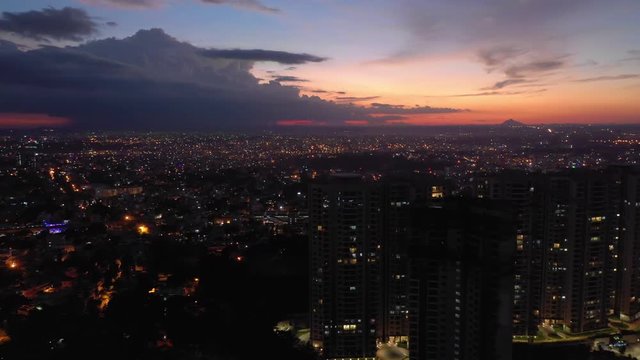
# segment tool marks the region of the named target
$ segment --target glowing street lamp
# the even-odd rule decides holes
[[[137,226],[137,231],[139,235],[145,235],[149,234],[150,230],[148,226],[143,224],[141,224]]]
[[[6,263],[6,264],[8,268],[13,270],[17,269],[19,264],[18,263],[17,261],[13,259],[9,259]]]

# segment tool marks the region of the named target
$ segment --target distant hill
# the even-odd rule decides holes
[[[509,119],[500,124],[502,125],[500,126],[507,127],[526,127],[527,125],[521,122],[517,121],[513,119]]]

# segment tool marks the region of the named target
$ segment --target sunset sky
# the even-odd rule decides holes
[[[0,127],[47,123],[84,128],[206,128],[284,124],[344,125],[435,124],[493,124],[512,118],[528,123],[640,123],[640,0],[431,0],[427,1],[327,0],[3,0],[0,9]]]

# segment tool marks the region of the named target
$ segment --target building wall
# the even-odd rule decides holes
[[[375,356],[378,343],[392,342],[406,347],[409,336],[409,261],[408,250],[412,209],[416,204],[443,198],[446,193],[446,186],[437,180],[423,178],[417,179],[395,178],[382,181],[366,181],[356,175],[339,175],[310,185],[309,196],[309,217],[311,293],[311,342],[327,358],[350,358]]]
[[[514,244],[512,240],[515,233],[511,216],[499,210],[490,210],[479,204],[458,201],[416,211],[412,228],[410,286],[410,355],[412,359],[422,360],[435,359],[511,359],[512,322],[513,258]]]
[[[538,325],[543,323],[564,325],[571,332],[582,332],[607,328],[609,315],[618,314],[625,318],[636,316],[638,307],[631,309],[637,302],[632,293],[637,288],[634,284],[637,278],[640,252],[637,248],[635,200],[638,186],[631,168],[610,168],[606,170],[581,170],[544,174],[527,174],[519,172],[508,172],[480,179],[476,186],[476,194],[480,197],[507,200],[517,206],[518,226],[514,291],[514,334],[519,335],[534,335]]]
[[[330,184],[316,184],[311,187],[310,195],[311,281],[311,343],[322,352],[325,358],[352,358],[375,357],[376,341],[382,333],[382,236],[382,192],[379,187],[362,184],[357,177],[336,179]]]

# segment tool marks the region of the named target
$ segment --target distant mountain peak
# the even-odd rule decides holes
[[[527,126],[527,125],[521,122],[517,121],[513,119],[508,119],[501,124],[501,126],[510,127],[523,127]]]

